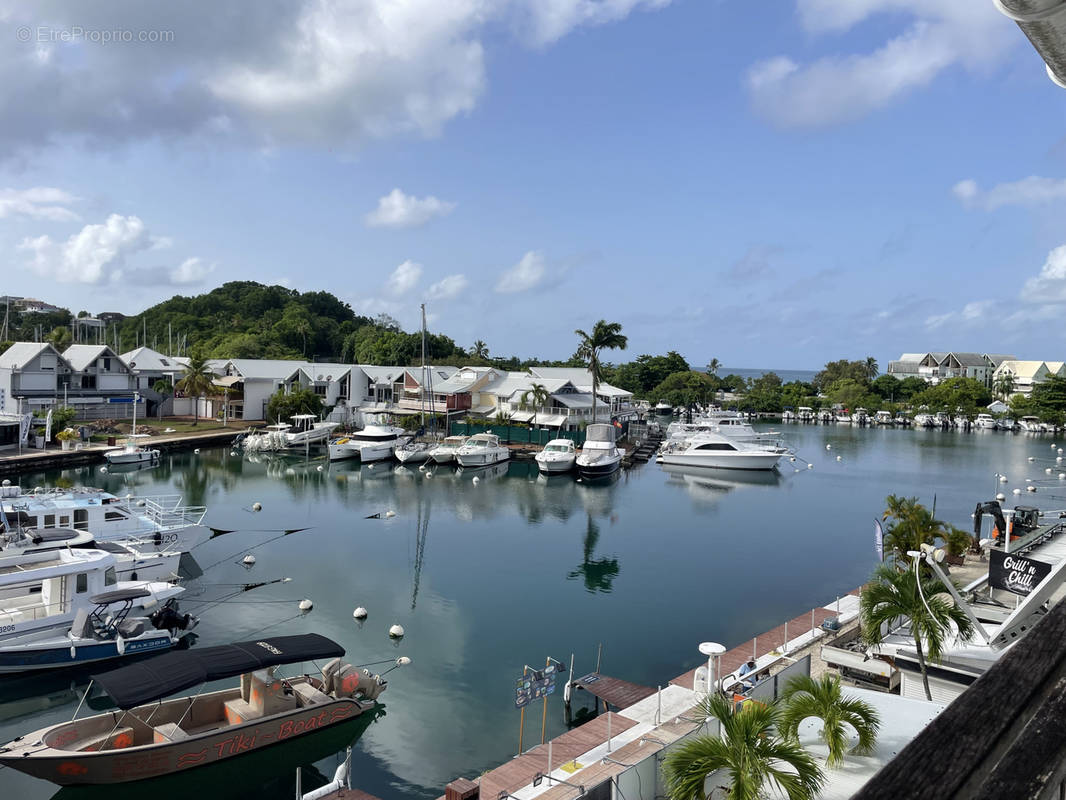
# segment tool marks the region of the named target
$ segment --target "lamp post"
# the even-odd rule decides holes
[[[707,670],[707,679],[706,684],[708,697],[711,695],[713,686],[717,690],[718,669],[721,655],[726,652],[726,648],[721,644],[714,642],[704,642],[699,645],[699,651],[704,655],[708,657]]]

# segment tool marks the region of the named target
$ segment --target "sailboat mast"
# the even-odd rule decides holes
[[[425,303],[421,304],[421,373],[420,411],[421,425],[424,431],[425,425],[425,403],[426,381],[427,370],[426,367],[426,328]]]

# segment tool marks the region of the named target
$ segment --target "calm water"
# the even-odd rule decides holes
[[[453,776],[474,776],[515,754],[519,715],[513,708],[513,682],[525,664],[536,666],[548,655],[567,662],[574,652],[579,676],[594,668],[598,642],[603,644],[603,672],[650,685],[662,684],[700,662],[697,643],[711,638],[731,646],[858,586],[875,565],[871,526],[889,492],[936,500],[938,516],[966,528],[975,503],[993,495],[997,470],[1011,477],[1008,489],[1045,475],[1028,457],[1049,458],[1051,438],[1004,434],[785,426],[788,436],[815,469],[796,471],[786,462],[780,475],[668,472],[650,463],[602,486],[538,477],[532,463],[511,462],[504,475],[483,474],[480,481],[439,468],[430,479],[418,471],[290,458],[251,461],[221,450],[176,454],[155,470],[104,476],[96,468],[23,476],[23,486],[68,482],[101,486],[117,493],[180,492],[189,503],[209,505],[208,524],[236,531],[213,539],[194,553],[205,574],[190,585],[188,610],[203,609],[198,645],[210,645],[262,635],[316,631],[341,641],[355,664],[409,655],[414,664],[391,674],[384,715],[360,735],[354,758],[354,784],[383,798],[436,797]],[[285,749],[199,777],[197,787],[217,786],[216,796],[234,797],[251,787],[256,795],[292,797],[292,767],[303,762],[331,777],[342,742],[334,739]],[[0,740],[71,717],[83,676],[57,675],[45,679],[0,681]],[[6,797],[51,798],[55,787],[3,769],[0,784]],[[208,608],[235,583],[279,577],[293,579]],[[549,702],[548,735],[564,731],[561,692]],[[539,742],[540,713],[526,717],[525,746]],[[1042,491],[1024,498],[1051,509],[1066,502]],[[187,795],[189,784],[153,786],[153,795]],[[408,634],[397,646],[386,637],[389,625],[399,622]],[[304,596],[314,600],[314,611],[300,617],[296,605]],[[371,613],[363,625],[352,620],[352,610],[361,604]],[[249,571],[238,562],[254,546],[257,564]],[[100,796],[67,790],[61,798]],[[392,509],[392,519],[365,518]],[[283,537],[279,529],[308,528]],[[245,510],[262,502],[262,513]]]

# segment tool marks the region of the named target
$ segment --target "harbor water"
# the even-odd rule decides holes
[[[593,670],[602,643],[602,672],[651,686],[663,684],[702,661],[696,646],[711,639],[731,647],[862,584],[876,564],[873,529],[888,494],[917,496],[946,521],[968,530],[974,505],[1003,490],[1009,499],[1050,509],[1066,507],[1066,483],[1048,486],[1044,468],[1056,458],[1050,435],[792,425],[782,430],[812,467],[783,460],[779,474],[667,469],[652,463],[622,473],[611,482],[584,484],[569,476],[543,478],[530,460],[478,472],[325,462],[322,454],[248,457],[222,448],[166,455],[158,468],[126,473],[101,473],[99,466],[20,476],[22,486],[93,485],[121,494],[182,494],[186,503],[207,505],[206,523],[223,532],[192,553],[203,575],[190,581],[182,608],[202,615],[195,647],[278,634],[316,631],[343,643],[353,664],[410,656],[413,664],[390,673],[383,714],[364,730],[340,732],[341,739],[278,746],[260,756],[232,761],[197,779],[200,796],[293,797],[295,765],[304,764],[304,791],[331,778],[346,737],[357,737],[352,762],[353,785],[382,798],[435,798],[454,776],[475,777],[518,752],[520,715],[514,706],[514,683],[525,665],[540,666],[548,656],[568,664],[573,653],[577,676]],[[88,675],[67,673],[0,681],[0,739],[6,740],[72,716]],[[0,772],[5,796],[21,798],[127,796],[113,791],[62,790],[8,769]],[[561,690],[547,702],[547,736],[565,731]],[[541,705],[527,708],[523,747],[541,741]],[[152,796],[189,796],[188,780],[155,783]],[[241,584],[284,577],[291,581],[232,595]],[[390,640],[387,629],[397,622],[407,631],[402,641]],[[1037,493],[1024,492],[1026,477],[1042,482]],[[352,619],[358,605],[370,612],[364,623]],[[314,609],[302,615],[296,606],[306,597]],[[241,563],[248,551],[257,557],[253,567]]]

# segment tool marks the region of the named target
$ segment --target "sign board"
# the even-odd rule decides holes
[[[134,402],[132,397],[112,397],[108,399],[108,403],[132,403]]]
[[[1052,564],[994,549],[989,552],[989,584],[994,588],[1003,589],[1022,596],[1027,596],[1047,577],[1052,568]]]
[[[537,679],[536,673],[530,673],[515,680],[515,708],[521,708],[533,701],[547,696],[555,692],[555,672]]]

